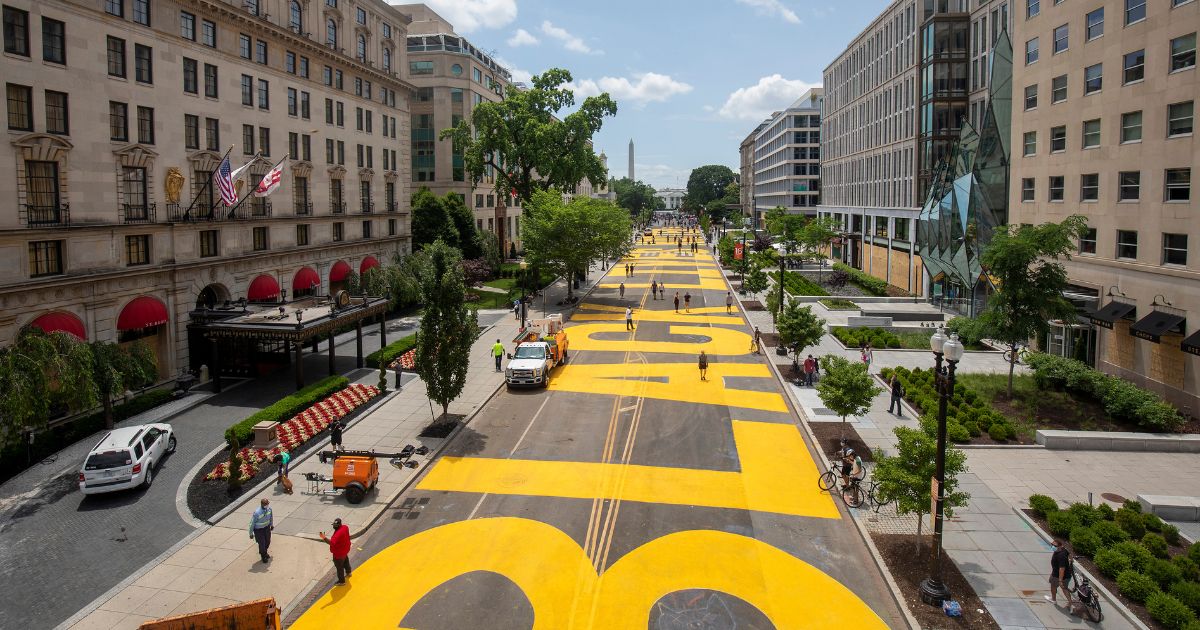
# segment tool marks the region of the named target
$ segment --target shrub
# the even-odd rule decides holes
[[[1200,613],[1200,585],[1195,582],[1185,581],[1180,581],[1173,584],[1169,589],[1170,595],[1174,597],[1189,608],[1195,612]]]
[[[1091,527],[1100,537],[1106,547],[1110,546],[1129,539],[1128,535],[1122,528],[1112,521],[1098,521]]]
[[[999,442],[1007,440],[1008,432],[1004,422],[995,422],[989,426],[988,431],[989,436],[994,440]]]
[[[1106,375],[1076,360],[1033,352],[1025,361],[1034,372],[1035,382],[1043,388],[1071,391],[1093,399],[1104,405],[1106,411],[1115,419],[1158,431],[1173,431],[1183,424],[1184,418],[1158,395],[1117,377]]]
[[[976,437],[981,436],[982,432],[976,422],[968,420],[961,425],[968,431],[971,437]]]
[[[1165,540],[1161,535],[1153,533],[1146,533],[1141,539],[1141,544],[1157,558],[1168,558],[1168,546]]]
[[[1142,513],[1141,518],[1145,529],[1150,532],[1162,532],[1163,521],[1159,517],[1154,514],[1148,513]]]
[[[242,444],[247,444],[253,440],[253,426],[259,422],[268,421],[283,422],[319,401],[348,386],[350,380],[341,376],[331,376],[287,396],[228,428],[225,433],[225,440],[230,443],[235,439]]]
[[[1126,540],[1115,544],[1110,548],[1123,554],[1130,559],[1133,571],[1140,571],[1153,559],[1153,555],[1138,542]]]
[[[1142,574],[1132,570],[1127,570],[1118,574],[1116,582],[1120,592],[1136,602],[1140,603],[1145,602],[1148,597],[1152,594],[1160,591],[1156,582],[1152,579]]]
[[[1102,520],[1100,516],[1092,506],[1081,502],[1075,502],[1067,510],[1075,515],[1080,521],[1083,526],[1090,526]]]
[[[1088,557],[1092,557],[1103,548],[1103,540],[1089,527],[1082,526],[1074,528],[1070,533],[1070,542],[1075,552]]]
[[[967,428],[957,422],[948,422],[947,427],[947,436],[952,442],[959,443],[965,443],[970,442],[971,435]]]
[[[1196,582],[1200,582],[1200,565],[1183,555],[1172,557],[1171,562],[1175,564],[1180,570],[1184,581]]]
[[[1106,503],[1100,503],[1096,508],[1098,513],[1100,513],[1103,519],[1109,521],[1113,521],[1115,514],[1113,508]]]
[[[1129,510],[1125,508],[1118,510],[1115,516],[1115,522],[1130,535],[1131,539],[1141,539],[1145,534],[1145,528],[1140,517],[1140,514]]]
[[[1140,513],[1142,512],[1142,506],[1140,502],[1134,499],[1126,499],[1123,503],[1121,507],[1125,509]]]
[[[1175,526],[1170,524],[1164,523],[1161,530],[1161,534],[1167,542],[1169,544],[1173,546],[1178,546],[1180,543],[1179,529]]]
[[[403,338],[369,354],[366,358],[365,363],[368,368],[377,369],[382,365],[386,366],[389,365],[403,354],[415,347],[416,343],[417,335],[413,334]]]
[[[862,271],[841,263],[834,263],[833,269],[847,274],[852,282],[862,288],[865,292],[875,296],[887,296],[887,283],[886,281],[867,274]]]
[[[1182,580],[1182,571],[1174,564],[1167,560],[1156,558],[1150,561],[1144,568],[1143,573],[1157,583],[1161,589],[1166,590],[1170,588],[1171,584],[1178,582]]]
[[[1182,630],[1186,625],[1196,621],[1196,613],[1173,596],[1160,592],[1151,594],[1146,599],[1146,608],[1152,618],[1169,630]]]
[[[1103,549],[1094,555],[1094,562],[1102,573],[1111,578],[1114,578],[1123,571],[1133,568],[1130,560],[1127,556],[1116,550],[1110,549]]]
[[[1188,547],[1187,554],[1190,559],[1199,564],[1200,564],[1200,544],[1194,543]]]
[[[1070,535],[1071,531],[1077,527],[1080,527],[1080,523],[1077,517],[1070,513],[1065,511],[1057,511],[1049,514],[1047,517],[1049,528],[1052,534],[1059,537],[1066,537]]]
[[[1037,514],[1045,518],[1051,513],[1055,512],[1059,509],[1055,500],[1047,495],[1037,494],[1029,496],[1029,504],[1031,509]]]

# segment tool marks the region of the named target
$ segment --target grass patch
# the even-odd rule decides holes
[[[932,333],[921,330],[906,332],[894,332],[881,329],[862,327],[856,328],[836,327],[831,330],[835,337],[849,348],[858,348],[868,341],[874,349],[905,349],[930,350],[929,340]],[[966,350],[988,350],[988,348],[979,343],[964,344]]]
[[[468,291],[466,305],[473,308],[480,309],[512,309],[512,301],[507,293],[501,293],[482,291],[476,292]]]
[[[1136,428],[1127,423],[1116,421],[1107,413],[1102,405],[1071,393],[1040,388],[1032,374],[1014,374],[1013,397],[1009,398],[1007,392],[1007,374],[959,374],[956,381],[979,393],[979,397],[1021,426],[1031,431],[1036,428],[1099,431],[1128,431]]]
[[[785,291],[789,294],[795,296],[828,296],[829,294],[824,288],[808,279],[801,274],[790,271],[785,271],[784,279],[783,283]],[[779,271],[771,271],[770,276],[778,285],[779,279]]]
[[[510,291],[516,287],[516,280],[513,278],[498,278],[500,279],[491,280],[484,282],[483,285],[488,287]]]
[[[366,358],[366,366],[373,369],[378,369],[381,364],[385,365],[389,365],[396,359],[415,346],[417,337],[414,333],[369,354]]]
[[[860,310],[860,306],[854,302],[849,300],[838,298],[832,298],[819,300],[820,303],[830,310],[839,311],[855,311]]]

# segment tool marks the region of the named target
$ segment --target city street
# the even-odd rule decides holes
[[[817,490],[815,455],[765,358],[749,352],[752,332],[738,308],[726,315],[727,282],[709,253],[680,252],[660,235],[656,246],[638,246],[630,258],[615,265],[569,320],[570,362],[555,372],[548,390],[508,391],[495,396],[415,485],[390,508],[350,555],[356,569],[348,584],[319,597],[292,627],[513,628],[689,628],[693,627],[860,628],[905,627],[905,623],[862,538],[840,504]],[[650,299],[650,282],[667,282],[666,300]],[[697,363],[701,349],[710,357],[706,380],[701,381]],[[635,330],[626,333],[624,309],[632,306]],[[636,264],[632,277],[625,277],[624,263]],[[681,297],[678,314],[671,303],[677,291]],[[682,303],[691,294],[690,313]]]

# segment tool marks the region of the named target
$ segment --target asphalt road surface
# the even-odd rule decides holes
[[[331,588],[303,614],[292,628],[378,627],[434,629],[485,628],[651,628],[656,630],[760,628],[880,628],[906,625],[842,503],[818,491],[816,457],[764,356],[749,352],[753,333],[736,306],[726,314],[727,282],[710,254],[671,244],[656,232],[657,245],[638,246],[630,258],[614,266],[568,322],[570,363],[556,369],[548,390],[506,391],[495,396],[351,554],[355,569],[348,586]],[[650,299],[651,281],[667,283],[665,300]],[[706,380],[701,380],[697,359],[702,348],[710,358]],[[625,306],[633,306],[636,330],[626,331]]]

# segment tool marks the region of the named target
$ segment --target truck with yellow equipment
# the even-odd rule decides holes
[[[139,626],[139,630],[280,630],[280,612],[273,598],[269,597],[252,601],[144,622]]]
[[[508,355],[509,362],[505,369],[506,386],[510,388],[522,386],[547,387],[549,382],[549,374],[552,369],[568,360],[569,341],[560,314],[554,314],[542,319],[533,320],[531,329],[518,344],[515,352]]]

